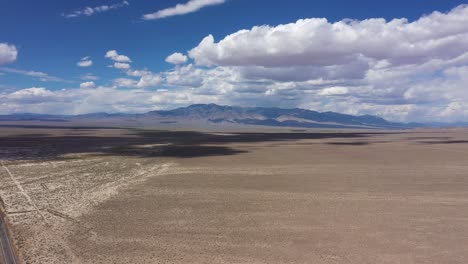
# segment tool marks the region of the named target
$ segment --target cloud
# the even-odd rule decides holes
[[[137,88],[149,88],[158,86],[163,80],[163,78],[158,74],[153,73],[149,72],[145,72],[147,73],[142,74],[139,80],[136,80],[128,78],[118,78],[114,80],[114,85],[118,87]]]
[[[223,37],[217,42],[210,35],[187,54],[194,60],[193,64],[179,64],[168,71],[156,72],[146,68],[136,70],[130,65],[131,59],[112,50],[105,55],[115,63],[129,64],[120,71],[125,77],[114,79],[110,87],[98,87],[91,89],[46,90],[37,94],[27,93],[30,103],[36,99],[36,103],[23,104],[18,95],[12,95],[12,89],[0,91],[0,112],[24,111],[84,113],[96,111],[121,112],[143,112],[156,109],[168,109],[196,103],[213,103],[246,106],[274,106],[286,108],[298,107],[320,111],[332,111],[357,115],[372,114],[396,121],[468,121],[468,91],[465,86],[468,81],[468,29],[465,25],[468,18],[468,6],[462,5],[446,13],[434,12],[413,21],[398,19],[387,21],[383,19],[345,20],[332,23],[320,18],[310,18],[283,25],[254,27],[249,30],[242,30]]]
[[[259,80],[264,79],[282,82],[295,81],[304,81],[317,79],[319,78],[332,80],[345,79],[351,80],[364,78],[370,67],[367,62],[360,60],[355,60],[355,61],[342,65],[318,66],[313,65],[311,66],[292,66],[274,67],[252,66],[240,66],[236,67],[243,77],[248,79]]]
[[[87,56],[88,57],[83,57],[77,64],[78,67],[89,67],[93,65],[93,60],[92,62],[91,57]]]
[[[106,53],[105,57],[110,59],[116,62],[125,63],[130,63],[131,61],[129,57],[124,55],[119,55],[116,50],[110,50]]]
[[[89,73],[82,75],[81,78],[82,80],[93,81],[99,80],[99,77],[94,75],[95,74]]]
[[[133,69],[129,63],[115,62],[111,67],[123,70],[128,76],[133,77],[139,77],[139,80],[132,79],[128,78],[118,78],[114,80],[114,84],[116,87],[137,88],[153,88],[159,85],[163,80],[160,74],[151,71],[146,69],[140,70]],[[107,52],[106,57],[110,58],[115,61],[130,61],[127,56],[119,55],[116,51],[112,50]]]
[[[343,95],[348,94],[349,90],[347,87],[343,87],[335,86],[336,87],[331,87],[323,89],[320,93],[319,91],[319,95],[330,96],[339,95]]]
[[[126,78],[118,78],[113,81],[115,86],[120,87],[125,87],[130,88],[137,87],[138,81],[132,79]]]
[[[93,7],[88,7],[68,13],[63,13],[62,16],[66,18],[74,18],[82,16],[91,16],[100,13],[106,12],[112,10],[118,9],[129,5],[129,1],[122,1],[124,2],[114,4],[112,5],[104,5]]]
[[[144,69],[145,70],[135,70],[131,69],[126,72],[128,76],[136,77],[140,77],[148,74],[152,74],[152,72],[148,70]]]
[[[33,88],[29,88],[16,91],[9,94],[5,96],[0,96],[5,103],[9,102],[10,101],[14,101],[19,102],[23,104],[40,103],[51,100],[53,98],[54,94],[53,92],[41,87],[31,87]]]
[[[466,110],[460,108],[468,99],[468,92],[465,88],[468,62],[468,6],[461,5],[446,13],[434,12],[411,22],[406,19],[385,20],[380,18],[361,20],[344,20],[333,23],[321,18],[302,19],[290,24],[274,26],[256,26],[249,30],[241,30],[226,36],[217,43],[210,34],[188,53],[197,65],[174,70],[165,74],[166,85],[181,86],[186,83],[195,88],[194,93],[215,94],[217,98],[230,104],[293,107],[300,107],[323,111],[335,111],[352,114],[375,114],[397,121],[442,121],[467,120]]]
[[[0,65],[14,62],[15,61],[16,61],[18,53],[17,48],[13,45],[12,45],[5,43],[0,43]]]
[[[167,85],[180,86],[194,87],[198,87],[202,86],[205,79],[208,79],[209,75],[209,72],[196,68],[194,65],[190,64],[189,65],[177,68],[173,71],[168,72],[164,73],[166,82]]]
[[[123,63],[117,62],[113,64],[113,67],[119,69],[130,69],[130,64],[126,63]]]
[[[10,95],[13,97],[17,97],[32,96],[38,96],[42,97],[44,96],[48,96],[52,94],[52,92],[45,89],[46,88],[41,88],[34,87],[26,89],[25,89],[14,92]]]
[[[93,65],[93,61],[91,60],[87,60],[85,61],[79,61],[77,64],[77,66],[82,67],[89,67]]]
[[[137,87],[141,88],[154,87],[158,85],[162,82],[162,78],[157,74],[146,74],[148,75],[143,75],[137,85]]]
[[[176,6],[160,10],[156,12],[148,14],[143,15],[143,20],[151,20],[164,18],[174,16],[182,15],[190,13],[196,12],[205,7],[210,6],[217,5],[225,3],[225,0],[191,0],[184,4],[177,4]]]
[[[46,73],[37,71],[28,71],[9,68],[3,67],[5,68],[0,68],[0,71],[3,71],[9,73],[19,74],[32,77],[44,82],[63,82],[66,81],[61,78],[52,76],[51,76]]]
[[[389,65],[399,65],[421,63],[434,59],[446,59],[455,57],[464,53],[468,44],[468,6],[461,5],[448,13],[435,12],[410,23],[407,19],[395,19],[388,21],[383,19],[349,20],[349,19],[331,23],[324,18],[301,19],[293,23],[275,26],[256,26],[249,30],[241,30],[227,36],[219,42],[215,42],[214,37],[210,34],[202,40],[200,44],[189,52],[190,57],[194,59],[197,64],[207,66],[219,65],[228,66],[259,66],[268,67],[345,65],[357,60],[364,60],[370,63],[385,62]]]
[[[88,82],[81,83],[80,86],[81,89],[92,89],[96,88],[96,84],[92,81],[88,81]]]
[[[128,112],[132,113],[139,112],[144,112],[156,109],[157,106],[151,100],[152,95],[154,95],[154,91],[134,90],[120,90],[113,87],[103,87],[99,86],[94,89],[74,89],[50,90],[46,88],[28,88],[9,93],[3,93],[0,90],[0,113],[19,113],[30,112],[34,113],[79,114],[98,112]]]
[[[113,87],[104,87],[100,86],[93,89],[79,89],[74,88],[70,89],[55,90],[51,90],[41,87],[28,88],[8,93],[2,93],[0,90],[0,113],[21,113],[28,112],[37,113],[70,114],[80,114],[96,112],[144,112],[156,109],[155,105],[151,100],[152,95],[154,95],[154,91],[134,90],[120,90]]]
[[[188,59],[188,57],[180,53],[173,53],[173,54],[167,57],[165,61],[169,63],[177,65],[186,63]]]

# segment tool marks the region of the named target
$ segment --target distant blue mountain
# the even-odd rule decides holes
[[[106,124],[112,124],[112,122],[121,123],[129,120],[146,124],[168,124],[190,122],[206,122],[214,124],[221,124],[254,125],[284,127],[319,128],[371,128],[402,129],[422,127],[438,127],[461,126],[468,126],[468,123],[447,124],[437,123],[430,124],[410,123],[402,123],[392,122],[376,116],[368,115],[355,116],[333,112],[320,112],[309,110],[296,108],[292,109],[285,109],[273,107],[247,107],[225,106],[213,104],[195,104],[187,107],[183,107],[171,110],[153,111],[144,114],[108,113],[94,113],[79,115],[52,115],[23,113],[23,114],[0,115],[0,121],[36,121],[63,122],[76,121],[85,122],[88,120],[96,122],[100,120],[106,122]]]
[[[232,123],[253,125],[274,126],[300,127],[315,128],[362,128],[366,127],[375,128],[410,128],[422,126],[418,124],[411,124],[391,122],[379,117],[370,115],[355,116],[331,112],[320,112],[309,110],[296,108],[292,109],[253,107],[222,106],[214,104],[196,104],[189,106],[166,111],[157,111],[149,112],[148,115],[163,117],[197,119],[205,119],[214,123]]]

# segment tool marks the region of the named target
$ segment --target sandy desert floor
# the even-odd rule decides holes
[[[0,196],[20,259],[25,263],[358,263],[468,263],[468,131],[461,129],[396,131],[325,131],[257,133],[213,133],[149,131],[106,129],[28,129],[2,128],[0,132]]]

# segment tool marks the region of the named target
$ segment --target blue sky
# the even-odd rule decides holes
[[[439,0],[413,1],[346,1],[342,0],[314,1],[297,0],[283,1],[227,0],[126,0],[51,1],[1,0],[0,23],[0,113],[27,112],[54,113],[82,113],[98,111],[115,112],[137,112],[182,106],[194,103],[212,103],[260,106],[302,107],[322,111],[336,111],[354,114],[375,114],[397,121],[468,121],[468,93],[464,76],[468,71],[468,26],[468,8],[463,5],[467,1]],[[384,18],[368,22],[372,18]]]

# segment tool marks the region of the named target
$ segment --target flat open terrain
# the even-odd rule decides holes
[[[307,131],[303,132],[277,131],[273,133],[213,133],[149,131],[114,129],[64,129],[0,128],[0,135],[0,198],[21,261],[28,263],[320,263],[468,263],[468,130],[458,129],[399,131]]]

